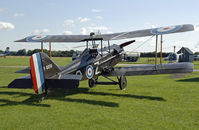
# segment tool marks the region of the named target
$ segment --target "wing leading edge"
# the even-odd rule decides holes
[[[131,38],[141,37],[157,35],[167,34],[184,32],[188,31],[192,31],[194,30],[194,26],[191,24],[185,24],[181,25],[177,25],[165,27],[156,28],[152,29],[148,29],[133,31],[129,32],[125,32],[109,34],[93,35],[92,37],[89,35],[37,35],[29,36],[23,39],[15,41],[16,42],[81,42],[86,40],[99,39],[106,41],[111,40],[115,40]]]

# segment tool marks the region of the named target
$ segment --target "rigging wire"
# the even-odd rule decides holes
[[[133,50],[134,52],[136,50],[145,44],[152,39],[155,35],[152,36],[148,39],[143,42],[143,43]]]

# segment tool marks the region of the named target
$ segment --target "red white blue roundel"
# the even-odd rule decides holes
[[[86,75],[88,79],[91,79],[93,77],[94,73],[94,71],[92,65],[88,65],[86,68]]]
[[[38,42],[46,39],[48,36],[44,35],[38,35],[34,36],[31,36],[26,39],[28,42]]]
[[[152,34],[159,35],[163,34],[172,33],[177,31],[181,29],[182,27],[182,25],[178,25],[176,26],[164,27],[152,29],[151,32]]]

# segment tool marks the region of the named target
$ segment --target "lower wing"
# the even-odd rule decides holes
[[[188,73],[193,72],[193,63],[183,62],[181,63],[176,63],[160,64],[157,65],[157,69],[155,66],[156,65],[140,65],[124,67],[115,68],[114,71],[111,72],[106,74],[108,76],[119,76],[123,75],[128,76],[145,75],[163,74],[167,74],[180,73]]]

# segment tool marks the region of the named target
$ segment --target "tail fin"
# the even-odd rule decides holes
[[[45,79],[47,79],[59,72],[61,71],[59,67],[44,53],[36,53],[32,55],[30,59],[30,70],[32,71],[30,71],[33,84],[34,91],[38,94],[41,94],[45,89]]]
[[[10,54],[10,48],[8,47],[6,47],[6,49],[4,53],[5,54]]]

